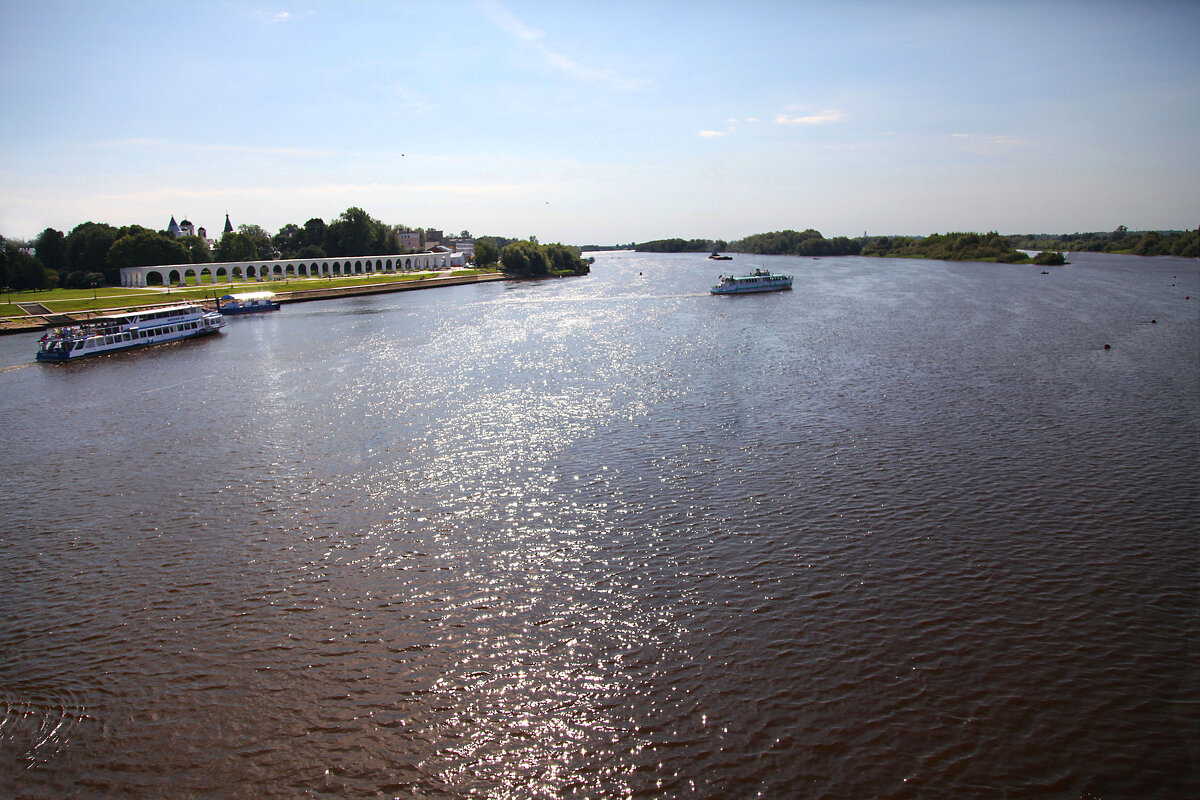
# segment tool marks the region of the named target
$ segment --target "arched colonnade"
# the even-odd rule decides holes
[[[202,285],[252,281],[267,281],[304,278],[322,278],[450,269],[451,253],[421,253],[417,254],[342,258],[298,259],[168,265],[121,268],[121,286],[138,288],[151,286]]]

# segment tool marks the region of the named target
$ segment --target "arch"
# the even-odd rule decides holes
[[[145,286],[162,286],[164,282],[164,278],[161,272],[154,270],[145,273]]]
[[[278,264],[275,264],[271,273],[272,277],[282,277],[283,273],[282,267]]]
[[[324,273],[324,269],[322,268],[327,267],[327,264],[323,264],[319,267],[317,263],[313,262],[310,266],[310,275],[315,273],[319,275]]]
[[[181,279],[181,276],[178,270],[171,270],[167,276],[168,284],[173,285],[180,283]]]
[[[406,258],[404,264],[404,271],[410,271],[412,266],[412,258]]]
[[[390,258],[386,260],[385,270],[389,272],[393,271],[393,263]]]
[[[221,279],[228,280],[229,274],[225,267],[222,266],[217,268],[215,275],[215,279],[218,281],[223,280]]]
[[[211,284],[216,282],[211,269],[206,267],[201,269],[197,281],[198,285],[205,283],[205,278],[207,275],[207,282]]]
[[[356,261],[354,265],[354,274],[362,274],[363,270],[361,261]]]
[[[285,277],[296,277],[296,270],[294,264],[289,263],[285,265],[284,272]]]
[[[341,267],[340,263],[335,261],[333,264],[333,275],[341,276]]]

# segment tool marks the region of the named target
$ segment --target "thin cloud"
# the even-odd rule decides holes
[[[163,139],[141,138],[130,138],[126,139],[109,140],[87,143],[81,146],[88,148],[95,149],[136,149],[159,148],[167,145],[167,141]]]
[[[493,0],[478,0],[477,5],[482,13],[498,27],[524,41],[532,43],[545,38],[545,32],[527,26],[515,15]]]
[[[335,157],[342,154],[335,151],[293,147],[259,147],[231,145],[208,144],[210,145],[181,145],[181,147],[190,147],[194,149],[209,152],[225,152],[264,155],[276,155],[307,158],[326,158]]]
[[[845,114],[839,110],[829,109],[815,114],[800,116],[792,116],[785,114],[778,114],[775,119],[776,123],[791,125],[812,125],[832,123],[845,119]]]
[[[264,147],[224,144],[179,143],[161,139],[139,138],[95,142],[87,146],[95,149],[116,150],[142,150],[157,149],[196,152],[218,152],[296,157],[301,158],[329,158],[344,155],[336,151],[296,147]]]
[[[274,25],[290,23],[313,15],[312,10],[297,14],[285,10],[275,12],[263,10],[257,13],[259,20],[264,23]]]
[[[701,137],[710,138],[723,137],[727,135],[728,131],[706,130],[702,130],[698,132]]]
[[[482,14],[500,29],[512,35],[532,48],[553,68],[568,77],[590,83],[599,84],[626,91],[640,88],[646,82],[628,78],[613,70],[588,67],[552,49],[545,44],[546,32],[527,25],[495,0],[476,0],[476,4]]]

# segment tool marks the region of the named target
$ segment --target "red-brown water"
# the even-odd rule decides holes
[[[0,796],[24,797],[413,797],[1184,798],[1200,791],[1197,644],[1200,508],[1200,263],[1078,254],[1063,268],[862,259],[739,258],[718,266],[699,256],[601,254],[589,278],[486,285],[294,305],[272,315],[235,319],[216,337],[65,365],[32,364],[36,335],[0,338]],[[707,294],[718,272],[761,264],[796,276],[793,292],[727,297]]]

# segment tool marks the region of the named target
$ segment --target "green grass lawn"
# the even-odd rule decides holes
[[[182,286],[145,288],[106,287],[83,290],[56,289],[45,291],[0,293],[0,317],[18,317],[27,315],[15,304],[20,303],[38,303],[55,313],[117,309],[152,304],[197,301],[239,292],[258,291],[284,292],[386,283],[406,282],[427,279],[438,274],[434,272],[389,273],[327,278],[292,278],[277,281],[221,283],[198,286]],[[460,269],[451,271],[450,276],[478,274],[484,270]]]

